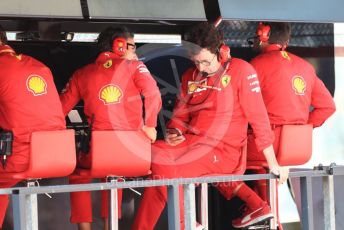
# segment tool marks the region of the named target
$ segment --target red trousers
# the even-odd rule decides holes
[[[209,139],[186,134],[186,140],[182,143],[176,146],[170,146],[163,141],[158,141],[153,145],[152,152],[152,179],[184,178],[197,177],[212,174],[229,174],[234,171],[239,161],[239,150],[232,148],[230,154],[225,154],[224,147],[224,143]],[[150,187],[145,189],[144,195],[132,226],[132,230],[140,229],[141,230],[152,230],[157,222],[165,206],[167,199],[167,189],[163,186],[158,187]],[[184,223],[183,206],[183,193],[180,193],[181,221],[181,227]],[[229,183],[228,190],[233,190],[240,182]]]
[[[70,193],[71,209],[71,215],[70,219],[71,223],[81,223],[88,222],[88,223],[92,222],[92,205],[91,192],[87,191],[80,192],[74,192]],[[106,191],[101,191],[101,218],[108,218],[108,191],[104,190]],[[86,168],[90,168],[90,154],[79,154],[78,159],[78,167]],[[69,184],[82,184],[91,183],[92,178],[81,178],[73,176],[69,177]],[[120,219],[121,217],[122,193],[122,189],[118,189],[118,215]],[[101,180],[105,183],[105,178]]]
[[[9,158],[7,162],[5,170],[2,165],[1,163],[0,166],[0,189],[3,188],[8,188],[12,187],[17,184],[21,180],[7,180],[1,179],[1,174],[3,173],[16,172],[22,172],[27,169],[28,165],[29,164],[14,164],[12,160]],[[7,208],[9,200],[7,195],[0,195],[0,229],[2,227]]]

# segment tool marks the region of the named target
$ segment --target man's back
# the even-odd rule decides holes
[[[261,87],[263,98],[272,124],[303,124],[310,123],[309,111],[311,104],[316,109],[322,109],[326,114],[316,118],[314,126],[317,126],[323,123],[334,110],[334,104],[330,94],[320,79],[317,77],[313,67],[309,63],[297,56],[285,51],[273,50],[264,53],[252,60],[251,63],[257,71]]]
[[[4,130],[13,132],[14,138],[13,151],[17,152],[16,147],[21,143],[29,143],[30,139],[30,135],[33,131],[42,130],[53,130],[65,128],[65,122],[62,109],[50,70],[40,62],[30,57],[23,55],[16,55],[10,47],[2,45],[1,49],[7,51],[0,54],[0,127]]]

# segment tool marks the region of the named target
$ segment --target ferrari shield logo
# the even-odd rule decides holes
[[[108,60],[103,64],[104,68],[110,68],[112,65],[112,60],[110,59]]]
[[[231,80],[231,76],[227,75],[224,75],[221,79],[222,86],[225,88],[226,87],[227,87]]]

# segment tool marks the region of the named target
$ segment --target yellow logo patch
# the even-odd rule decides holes
[[[40,76],[36,75],[30,75],[27,79],[26,83],[27,87],[28,90],[33,93],[34,96],[37,96],[42,95],[47,93],[47,84],[44,79]]]
[[[227,87],[231,80],[231,76],[227,75],[224,75],[221,79],[222,86],[225,88],[226,87]]]
[[[120,103],[120,100],[123,94],[121,89],[117,86],[112,84],[110,84],[101,88],[101,89],[99,92],[99,99],[104,102],[105,105],[112,104]]]
[[[106,61],[103,65],[104,68],[110,68],[112,65],[112,60],[110,59]]]
[[[281,53],[282,57],[290,61],[291,59],[286,51],[281,51]]]
[[[190,94],[196,92],[200,92],[205,90],[207,89],[203,87],[206,86],[207,86],[207,79],[203,79],[205,80],[197,81],[188,81],[188,94]]]
[[[307,86],[305,81],[302,76],[294,76],[292,80],[292,86],[295,92],[295,94],[300,95],[304,95]]]

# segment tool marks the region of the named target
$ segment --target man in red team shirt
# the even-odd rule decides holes
[[[276,153],[279,149],[280,133],[283,125],[292,124],[312,124],[314,128],[321,126],[335,111],[335,105],[331,95],[321,80],[318,78],[312,65],[301,58],[289,52],[285,51],[289,41],[291,32],[291,27],[290,23],[282,23],[273,22],[269,23],[259,23],[257,30],[253,48],[261,53],[250,62],[257,72],[263,98],[268,114],[272,129],[275,135],[274,148]],[[256,149],[254,141],[253,132],[248,137],[248,161],[264,161],[264,157],[262,153]],[[258,193],[265,201],[267,192],[266,181],[258,181]],[[264,169],[261,173],[265,173]],[[314,109],[310,110],[311,106]]]
[[[22,54],[17,54],[7,43],[5,31],[0,26],[0,124],[1,132],[8,131],[12,132],[14,139],[12,143],[12,153],[9,157],[8,155],[6,165],[0,163],[0,188],[8,188],[13,186],[20,181],[14,180],[8,181],[1,178],[1,173],[16,172],[21,172],[27,169],[29,163],[30,145],[30,137],[32,132],[46,130],[58,130],[65,129],[65,119],[63,114],[61,105],[51,72],[45,65],[33,58]],[[1,230],[8,203],[8,195],[0,195],[0,228]]]
[[[82,99],[84,102],[84,111],[89,123],[94,119],[92,126],[93,130],[143,130],[153,143],[156,138],[157,115],[161,107],[161,98],[159,90],[155,81],[146,67],[142,62],[138,61],[135,52],[135,45],[133,42],[133,34],[129,32],[125,27],[118,28],[108,28],[99,35],[98,41],[98,45],[101,52],[94,63],[85,66],[75,72],[69,82],[65,90],[60,97],[65,115]],[[76,192],[71,194],[71,223],[79,223],[79,229],[91,229],[92,215],[90,192]],[[82,167],[89,167],[89,155],[79,154],[78,164]],[[107,195],[102,192],[102,217],[107,219]],[[89,183],[91,179],[74,179],[70,178],[70,183],[74,184],[83,183]],[[144,104],[145,115],[143,120],[142,103],[141,95],[145,97]]]
[[[264,104],[261,95],[256,73],[252,66],[243,60],[229,57],[229,50],[223,43],[222,34],[212,25],[208,23],[200,23],[191,29],[186,36],[186,40],[194,45],[188,47],[192,61],[195,63],[195,67],[186,71],[182,78],[180,94],[176,103],[172,118],[167,125],[168,129],[165,141],[159,141],[153,146],[152,167],[153,178],[161,179],[166,178],[197,177],[209,174],[223,173],[230,174],[237,168],[241,154],[241,150],[247,137],[247,127],[249,122],[256,133],[256,141],[259,150],[263,151],[272,172],[281,176],[280,182],[284,182],[288,176],[288,171],[278,165],[272,146],[273,136]],[[243,217],[248,216],[243,224],[237,220],[233,221],[233,226],[240,225],[247,226],[272,216],[269,206],[258,195],[242,182],[234,182],[221,184],[218,189],[229,200],[234,194],[247,203],[248,209],[243,213]],[[149,230],[153,229],[166,203],[167,197],[167,190],[165,186],[146,188],[132,229]],[[183,213],[181,213],[181,226],[183,226]]]

